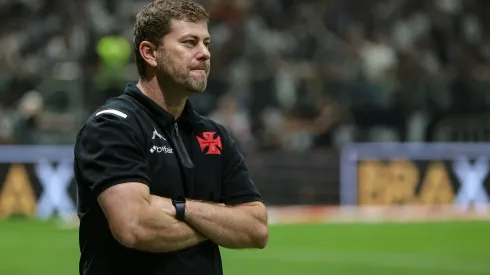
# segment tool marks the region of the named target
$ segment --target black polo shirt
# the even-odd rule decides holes
[[[140,182],[148,185],[152,194],[165,197],[184,196],[191,199],[230,204],[236,204],[254,201],[261,201],[261,196],[249,176],[243,157],[223,126],[194,112],[188,100],[180,118],[176,120],[167,112],[146,96],[133,84],[129,84],[123,95],[112,99],[91,115],[78,134],[75,146],[75,177],[78,189],[78,212],[80,219],[79,241],[81,253],[79,266],[80,274],[89,275],[153,274],[172,275],[192,274],[211,275],[223,274],[219,246],[211,241],[204,242],[194,247],[169,253],[149,253],[127,248],[121,245],[112,235],[106,218],[97,201],[97,196],[103,191],[111,186],[127,182]]]

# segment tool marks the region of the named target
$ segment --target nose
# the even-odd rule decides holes
[[[203,61],[209,60],[211,58],[211,54],[209,48],[205,45],[204,44],[200,44],[199,51],[197,58],[198,60]]]

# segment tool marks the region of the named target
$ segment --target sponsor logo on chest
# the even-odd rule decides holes
[[[174,153],[172,148],[169,146],[159,144],[155,145],[155,143],[149,150],[151,154],[161,154],[159,153],[168,154],[172,154]],[[155,127],[154,126],[154,130],[152,134],[152,140],[157,141],[155,140],[163,141],[167,142],[166,138],[165,138],[157,131]]]

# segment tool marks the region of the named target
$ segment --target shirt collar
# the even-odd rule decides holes
[[[160,106],[150,98],[141,92],[139,88],[133,83],[128,83],[128,84],[124,93],[125,94],[133,98],[138,102],[144,106],[155,118],[162,122],[165,127],[166,127],[176,122],[185,126],[190,126],[195,129],[196,127],[200,126],[204,123],[201,117],[194,111],[190,100],[187,98],[182,114],[176,121],[173,115],[168,112]]]

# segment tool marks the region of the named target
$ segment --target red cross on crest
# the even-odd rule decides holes
[[[222,150],[222,142],[220,136],[215,134],[217,133],[215,132],[203,132],[199,134],[201,135],[196,135],[196,137],[202,151],[209,155],[220,155]],[[207,152],[206,148],[208,148]]]

